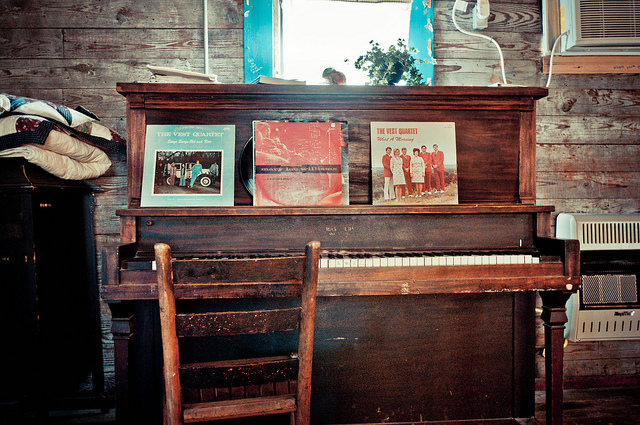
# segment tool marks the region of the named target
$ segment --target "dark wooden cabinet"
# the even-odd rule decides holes
[[[22,160],[4,158],[0,163],[0,331],[3,347],[0,351],[0,400],[4,403],[22,408],[39,410],[40,414],[46,414],[49,400],[74,397],[84,383],[90,382],[97,397],[103,393],[103,368],[93,225],[93,187],[86,182],[61,180]]]

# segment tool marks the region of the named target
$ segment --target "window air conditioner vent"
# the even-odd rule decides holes
[[[561,0],[561,20],[567,33],[562,42],[562,51],[566,53],[620,54],[636,54],[640,52],[640,0]]]
[[[620,37],[635,38],[640,36],[639,30],[640,22],[640,1],[632,0],[623,1],[609,0],[582,0],[580,3],[580,30],[583,39],[593,38],[598,39],[616,38]]]

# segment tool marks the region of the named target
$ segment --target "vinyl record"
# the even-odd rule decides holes
[[[247,142],[243,148],[240,159],[240,168],[239,166],[241,180],[243,185],[248,192],[253,196],[255,188],[254,173],[253,150],[253,136]]]

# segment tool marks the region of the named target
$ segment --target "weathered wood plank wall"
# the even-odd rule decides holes
[[[202,1],[152,0],[141,2],[126,0],[7,0],[0,3],[0,91],[58,102],[72,107],[82,105],[99,115],[104,123],[126,136],[125,101],[115,90],[116,82],[149,81],[148,63],[202,72],[204,66]],[[555,205],[557,212],[640,212],[640,74],[554,75],[548,97],[538,103],[538,129],[537,182],[538,203]],[[492,0],[489,27],[483,33],[496,39],[503,48],[507,77],[510,83],[533,86],[545,85],[547,76],[542,74],[541,43],[542,23],[538,0]],[[436,60],[436,85],[488,85],[499,77],[499,56],[492,43],[457,32],[451,21],[453,0],[435,0]],[[222,83],[241,83],[243,74],[243,0],[209,0],[209,29],[210,67]],[[601,377],[637,374],[640,370],[640,342],[571,343],[566,349],[566,372],[568,377]],[[99,251],[104,244],[118,241],[119,223],[113,211],[125,205],[126,164],[123,156],[112,156],[113,166],[105,175],[92,181],[105,191],[96,195],[95,230]],[[105,319],[105,356],[109,381],[112,386],[112,360],[108,323]],[[464,28],[471,28],[470,12],[458,12],[458,23]]]

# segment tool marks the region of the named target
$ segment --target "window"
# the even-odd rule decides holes
[[[366,73],[356,70],[353,65],[356,59],[370,48],[370,40],[377,42],[383,49],[396,44],[398,39],[403,39],[419,51],[418,57],[429,62],[419,66],[424,78],[432,85],[433,65],[432,48],[433,44],[432,1],[417,0],[412,3],[408,0],[383,1],[295,0],[245,0],[245,82],[251,82],[260,75],[265,75],[304,80],[309,84],[323,84],[322,71],[329,66],[345,73],[348,84],[361,85],[367,81]]]

